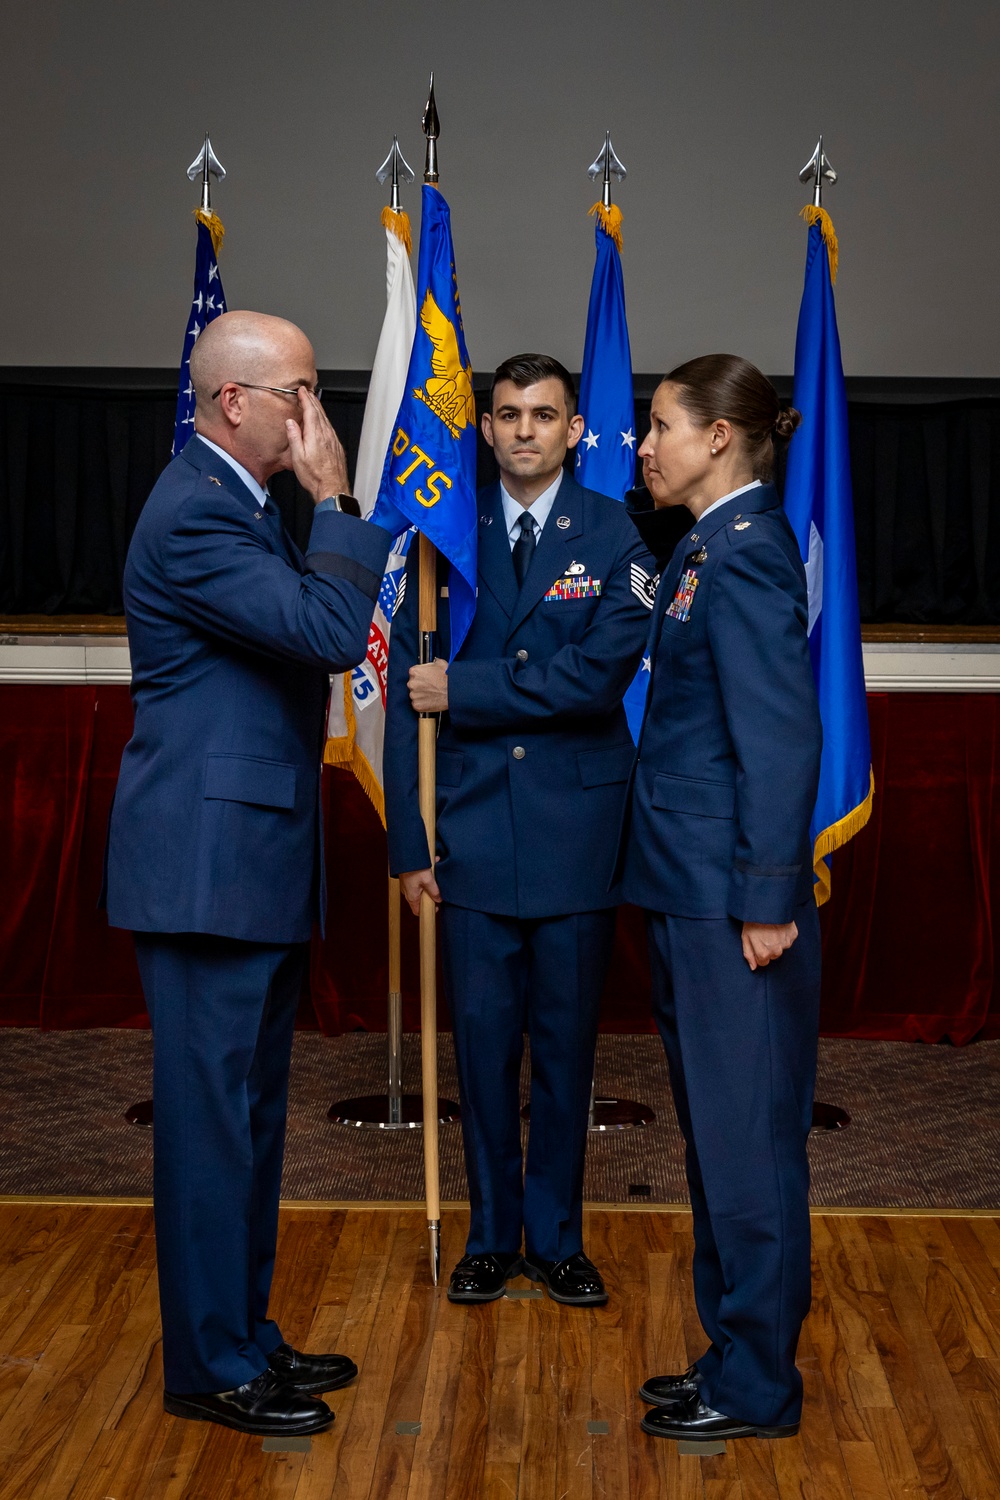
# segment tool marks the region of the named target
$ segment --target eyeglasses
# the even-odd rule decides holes
[[[244,388],[264,390],[287,395],[298,398],[298,388],[285,388],[242,382],[231,381],[226,383],[238,384]],[[312,393],[318,400],[322,400],[324,388],[320,385],[310,388]],[[221,393],[222,385],[212,395],[211,399],[215,400]]]

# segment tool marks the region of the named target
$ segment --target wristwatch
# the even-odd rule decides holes
[[[359,502],[354,496],[346,492],[340,492],[330,497],[338,509],[343,513],[359,518],[361,514]]]

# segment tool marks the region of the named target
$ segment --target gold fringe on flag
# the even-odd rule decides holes
[[[603,203],[599,202],[593,205],[588,216],[597,215],[598,220],[604,230],[614,242],[620,254],[623,248],[622,233],[622,214],[620,209],[615,203],[606,208]]]
[[[810,227],[819,223],[823,240],[827,247],[832,285],[836,283],[839,258],[839,250],[837,236],[829,214],[824,208],[813,205],[807,205],[800,211],[800,215]]]
[[[373,770],[356,741],[356,719],[351,694],[350,673],[343,673],[344,709],[347,732],[345,736],[330,738],[326,741],[323,759],[325,764],[343,767],[351,770],[375,808],[384,827],[385,823],[385,808],[383,791]]]
[[[814,843],[814,873],[816,877],[814,893],[817,906],[822,906],[829,899],[831,892],[831,876],[826,857],[854,837],[869,821],[872,809],[874,790],[874,772],[870,769],[870,784],[868,793],[864,801],[849,813],[819,834]]]
[[[197,221],[205,226],[209,231],[211,237],[214,253],[218,256],[225,232],[222,222],[214,212],[206,212],[199,207],[194,212]]]
[[[412,234],[409,216],[404,210],[395,211],[389,205],[382,210],[381,223],[386,230],[394,233],[403,245],[408,255],[412,253]]]

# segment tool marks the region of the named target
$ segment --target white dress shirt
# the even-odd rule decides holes
[[[516,541],[522,532],[520,522],[523,515],[528,514],[532,518],[536,545],[554,503],[563,478],[561,470],[555,481],[528,507],[523,506],[509,495],[501,479],[501,497],[509,545],[512,551]]]

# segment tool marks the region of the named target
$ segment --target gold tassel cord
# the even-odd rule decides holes
[[[412,233],[410,219],[405,210],[394,211],[389,205],[382,210],[381,223],[386,230],[396,235],[403,245],[408,255],[412,253]]]
[[[810,227],[816,224],[820,225],[821,234],[828,251],[831,279],[831,283],[835,285],[837,277],[839,258],[839,250],[837,237],[831,218],[824,208],[813,205],[807,205],[800,211],[800,215]]]
[[[214,212],[207,213],[200,208],[194,211],[197,222],[201,223],[209,230],[215,255],[218,256],[225,232],[222,222]]]
[[[622,231],[622,214],[620,209],[615,203],[606,208],[603,203],[597,202],[589,211],[589,216],[596,215],[602,228],[614,242],[620,254],[623,248]]]
[[[814,873],[816,877],[814,893],[817,906],[824,905],[831,895],[831,876],[827,856],[853,838],[869,821],[872,810],[875,784],[873,770],[870,769],[870,783],[867,795],[863,802],[842,818],[821,832],[814,842]]]

